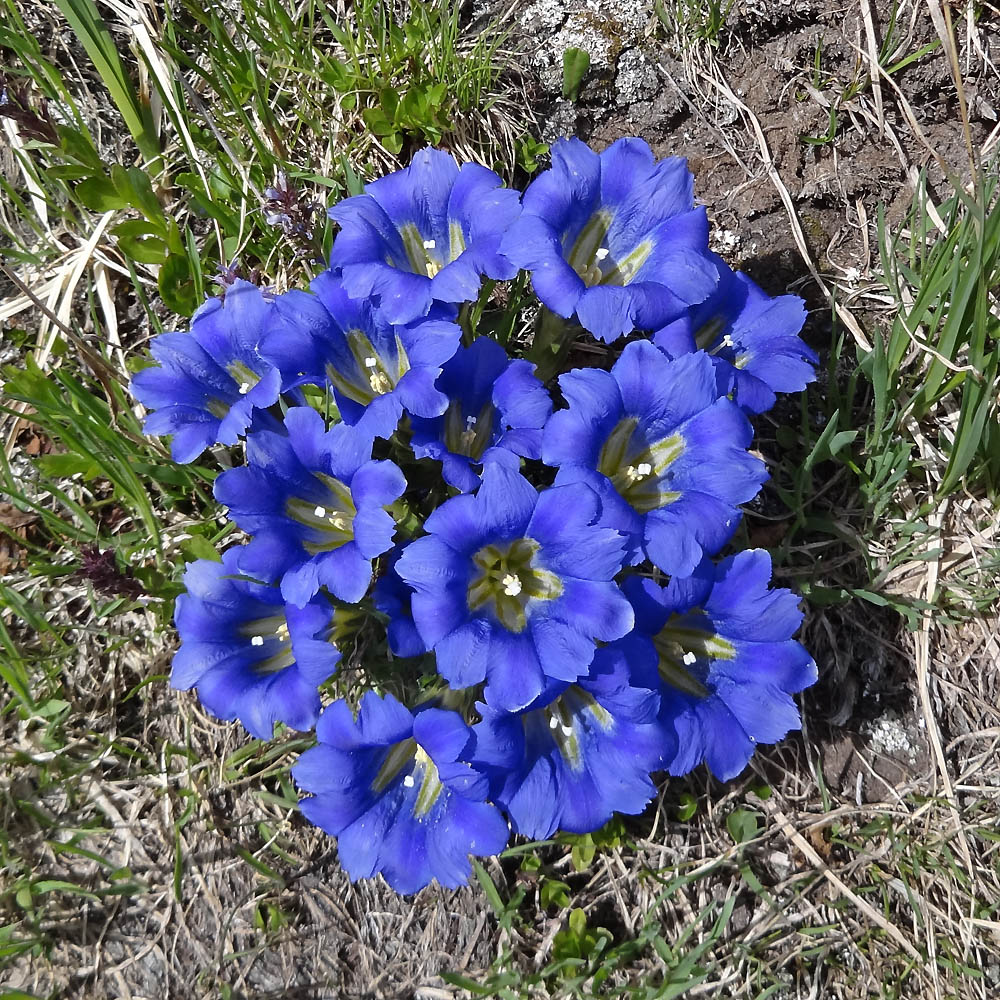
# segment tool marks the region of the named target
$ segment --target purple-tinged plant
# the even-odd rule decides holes
[[[416,456],[441,460],[444,480],[462,492],[470,492],[478,486],[480,478],[474,467],[480,465],[490,448],[497,447],[527,458],[540,459],[542,429],[552,410],[551,397],[532,372],[533,365],[523,359],[511,361],[503,348],[493,340],[480,337],[468,347],[461,347],[445,365],[436,385],[448,398],[448,407],[441,416],[431,419],[413,419],[411,444]]]
[[[664,730],[655,725],[659,700],[657,693],[632,680],[632,667],[615,645],[598,649],[588,674],[570,685],[551,681],[537,701],[519,715],[500,711],[488,705],[477,705],[483,720],[474,728],[478,739],[475,763],[484,770],[495,784],[494,800],[510,814],[513,831],[535,839],[546,839],[560,829],[576,833],[590,832],[603,826],[615,813],[640,814],[656,792],[649,775],[664,754]],[[652,653],[639,652],[652,662]]]
[[[391,461],[371,461],[371,438],[342,423],[327,431],[322,417],[308,406],[290,409],[284,417],[288,436],[269,430],[255,431],[247,439],[247,466],[224,471],[215,482],[215,499],[229,507],[230,515],[241,528],[254,536],[242,551],[239,563],[241,572],[265,582],[279,583],[284,600],[302,608],[323,586],[344,602],[357,602],[366,594],[372,578],[372,559],[391,548],[396,523],[386,507],[400,497],[407,485],[402,473]]]
[[[538,492],[520,474],[498,461],[487,463],[478,492],[452,498],[436,509],[424,523],[428,535],[408,544],[396,566],[398,575],[415,590],[411,605],[414,622],[427,648],[434,648],[438,670],[453,688],[464,688],[486,680],[485,699],[491,706],[508,711],[522,710],[540,696],[549,678],[571,682],[586,672],[595,654],[597,640],[604,642],[623,636],[632,628],[632,611],[613,579],[622,566],[623,540],[615,530],[594,525],[600,511],[597,495],[582,483]]]
[[[658,764],[674,775],[685,775],[704,760],[717,779],[727,780],[742,772],[758,744],[775,743],[801,724],[793,695],[815,682],[818,669],[806,650],[792,638],[803,618],[797,597],[786,589],[769,590],[772,562],[764,550],[745,550],[714,565],[706,560],[689,578],[674,577],[666,588],[636,576],[625,581],[624,588],[636,612],[635,631],[615,645],[636,668],[637,682],[660,689],[659,722],[664,734],[664,754]],[[655,653],[656,670],[646,673],[650,649]]]
[[[555,484],[586,483],[599,494],[602,506],[601,522],[626,534],[632,563],[645,556],[667,573],[684,575],[692,572],[704,554],[717,552],[733,534],[739,519],[738,505],[751,499],[767,476],[762,462],[747,453],[753,431],[746,417],[730,399],[720,398],[712,361],[702,352],[671,360],[646,340],[628,344],[610,372],[597,369],[577,369],[559,377],[559,384],[570,408],[554,413],[546,425],[543,438],[543,461],[560,468]]]
[[[349,198],[329,210],[329,216],[342,226],[330,254],[330,267],[342,273],[345,290],[356,299],[374,297],[386,322],[404,325],[428,313],[433,302],[460,303],[477,299],[483,274],[492,279],[511,279],[518,271],[498,250],[501,237],[520,212],[518,192],[503,188],[501,179],[493,172],[472,162],[458,166],[450,154],[429,148],[417,152],[408,167],[368,184],[364,194]]]
[[[474,749],[474,734],[457,713],[428,705],[411,712],[390,694],[383,699],[369,691],[362,697],[357,721],[345,701],[336,701],[323,712],[316,727],[318,745],[304,753],[291,772],[299,786],[314,795],[301,801],[301,810],[310,821],[338,838],[339,860],[352,879],[369,878],[381,873],[392,889],[405,894],[419,891],[434,879],[447,888],[467,883],[470,873],[469,855],[494,855],[503,849],[508,839],[508,827],[498,810],[487,802],[488,780],[468,765]]]
[[[559,140],[552,148],[552,168],[540,174],[524,192],[522,213],[501,241],[500,252],[515,264],[530,271],[536,296],[552,311],[566,320],[576,314],[580,324],[601,340],[611,342],[635,329],[650,329],[664,325],[713,293],[718,279],[707,253],[708,224],[705,209],[694,207],[693,178],[684,159],[673,157],[658,161],[642,139],[620,139],[599,155],[577,139]]]
[[[444,413],[449,399],[435,384],[445,363],[454,355],[462,336],[458,325],[438,317],[438,312],[407,327],[390,325],[368,301],[350,298],[340,278],[328,271],[315,278],[311,286],[328,313],[326,326],[313,332],[312,349],[303,346],[303,355],[310,353],[306,367],[308,380],[330,385],[343,420],[376,437],[390,438],[404,411],[413,416],[429,418]]]
[[[318,594],[300,608],[285,602],[277,587],[254,582],[241,575],[238,563],[241,549],[229,548],[220,561],[199,560],[188,565],[184,577],[186,591],[177,597],[175,619],[181,645],[172,662],[171,686],[184,690],[195,687],[202,704],[213,714],[228,721],[237,718],[256,739],[271,739],[276,721],[301,731],[314,726],[321,706],[317,687],[334,674],[341,656],[332,641],[336,611],[327,598]]]
[[[731,395],[746,413],[757,414],[770,409],[775,403],[775,392],[798,392],[815,378],[816,353],[798,337],[806,317],[805,303],[796,295],[768,296],[745,274],[733,271],[721,258],[713,254],[712,259],[720,274],[719,287],[713,295],[655,333],[652,339],[669,357],[678,357],[697,350],[704,350],[711,355],[718,372],[721,392]]]
[[[151,411],[144,421],[146,434],[172,434],[171,451],[175,462],[191,462],[214,442],[234,446],[250,425],[255,409],[267,409],[298,382],[298,358],[287,350],[289,338],[294,342],[325,322],[325,311],[314,297],[297,290],[281,296],[266,296],[255,284],[235,278],[222,299],[208,299],[193,316],[190,333],[168,332],[152,340],[150,352],[159,365],[136,373],[130,385],[134,396]]]

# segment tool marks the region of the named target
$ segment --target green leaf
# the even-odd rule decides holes
[[[132,219],[119,224],[111,230],[111,234],[116,237],[120,251],[135,261],[146,264],[162,264],[167,255],[167,246],[147,220],[138,220]]]
[[[195,534],[183,541],[180,546],[183,553],[191,560],[205,559],[221,563],[221,557],[215,546],[205,536]]]
[[[588,51],[572,47],[563,52],[563,71],[562,94],[564,99],[575,102],[578,98],[581,84],[590,66],[590,56]]]
[[[121,195],[109,177],[93,177],[76,185],[75,192],[80,201],[89,209],[96,212],[103,212],[128,208],[130,204],[129,200]]]
[[[158,276],[158,287],[164,302],[169,309],[184,316],[191,316],[198,305],[194,282],[190,270],[190,266],[186,254],[171,253],[163,263]]]
[[[748,810],[737,808],[726,819],[727,829],[734,841],[738,844],[743,844],[755,838],[759,831],[758,815]]]

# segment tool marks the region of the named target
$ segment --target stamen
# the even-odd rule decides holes
[[[602,247],[597,250],[595,254],[596,261],[602,261],[607,258],[610,252],[608,248],[604,248]]]
[[[327,517],[327,512],[326,508],[318,504],[314,509],[315,516],[320,517]]]
[[[626,470],[626,476],[630,482],[637,482],[648,476],[652,473],[652,467],[650,463],[646,462],[642,462],[635,466],[629,466]]]
[[[369,383],[374,393],[381,395],[391,390],[391,384],[385,373],[376,371],[371,374],[369,378]]]
[[[567,736],[572,735],[574,731],[572,726],[568,725],[563,725],[560,727],[563,734]]]
[[[507,574],[502,581],[505,595],[513,597],[520,595],[522,588],[521,579],[513,574]]]
[[[290,634],[287,622],[282,622],[275,631],[275,635],[282,641],[288,641]]]
[[[404,786],[409,788],[413,787],[415,783],[413,775],[409,774],[404,777],[403,782]]]
[[[424,249],[436,249],[436,241],[432,239],[423,241],[423,245]]]
[[[249,391],[250,387],[250,383],[245,381],[240,384],[239,390],[240,394],[245,394]]]
[[[559,727],[559,722],[554,716],[550,718],[549,727],[554,730]]]
[[[377,367],[377,358],[369,356],[365,358],[365,366],[371,369]]]
[[[262,646],[264,642],[263,637],[259,636],[253,636],[251,639],[251,646]]]
[[[684,664],[689,666],[695,663],[697,658],[693,651],[687,651],[682,658]]]

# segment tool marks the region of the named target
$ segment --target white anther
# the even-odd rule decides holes
[[[636,482],[651,474],[652,470],[651,463],[643,462],[635,466],[629,466],[626,470],[626,476],[630,482]]]
[[[734,346],[734,342],[732,338],[729,334],[724,335],[721,344],[725,347],[730,347]]]
[[[314,515],[318,517],[326,517],[327,511],[325,507],[318,505],[314,508]]]
[[[521,579],[513,574],[508,574],[503,578],[502,582],[504,590],[504,594],[508,596],[517,596],[521,593],[522,587]]]
[[[683,659],[683,664],[690,666],[696,662],[696,656],[693,652],[689,651],[684,654]]]
[[[643,477],[649,475],[652,471],[652,467],[650,463],[643,462],[639,464],[636,470],[638,476]]]
[[[610,252],[609,249],[601,247],[595,252],[595,257],[597,261],[602,261],[607,258]]]
[[[550,729],[554,730],[558,728],[559,724],[558,720],[554,717],[550,717],[550,721],[549,723]]]
[[[253,636],[251,640],[251,646],[262,646],[264,642],[263,637],[259,636]]]
[[[250,387],[250,383],[245,381],[240,385],[239,390],[240,394],[245,394],[249,391]]]
[[[573,727],[569,725],[561,725],[561,730],[564,735],[568,736],[573,734]]]
[[[289,638],[289,630],[287,622],[282,622],[275,631],[275,635],[279,637],[283,642]]]
[[[414,786],[414,779],[413,775],[406,775],[403,780],[403,785],[409,788]]]
[[[366,367],[372,369],[377,366],[377,358],[370,356],[366,358],[364,363]]]
[[[428,250],[435,249],[436,245],[436,241],[432,239],[423,241],[423,247]]]

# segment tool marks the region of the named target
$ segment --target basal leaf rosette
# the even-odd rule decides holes
[[[237,279],[223,298],[208,299],[193,316],[190,333],[169,332],[160,335],[151,342],[150,351],[158,365],[138,372],[131,381],[131,393],[152,412],[145,418],[144,431],[150,434],[172,434],[171,452],[175,462],[191,462],[212,444],[234,445],[251,424],[255,409],[267,409],[298,382],[299,360],[293,346],[327,321],[324,309],[315,298],[299,290],[278,296],[269,296],[249,282]]]
[[[341,228],[331,250],[330,267],[343,274],[344,287],[353,298],[376,301],[379,313],[391,324],[405,324],[427,314],[433,302],[460,303],[477,299],[483,274],[494,279],[511,279],[518,270],[499,251],[500,238],[520,213],[518,192],[504,188],[499,176],[478,164],[466,163],[459,167],[449,153],[427,148],[416,153],[408,167],[366,185],[364,194],[346,199],[328,211]]]
[[[514,832],[536,839],[546,839],[559,830],[582,834],[600,828],[617,812],[633,815],[641,813],[656,793],[650,775],[663,755],[664,730],[655,724],[659,700],[656,692],[632,681],[633,670],[620,649],[610,646],[599,648],[588,673],[572,684],[549,682],[540,698],[523,712],[514,714],[479,704],[482,721],[476,725],[476,763],[489,774],[494,785],[494,801],[508,812]],[[652,653],[640,649],[637,655],[651,659]]]
[[[449,399],[434,385],[445,362],[454,355],[461,339],[461,328],[441,316],[441,309],[407,327],[390,324],[375,309],[370,300],[351,299],[339,277],[328,271],[318,276],[310,286],[328,314],[326,323],[312,334],[313,349],[303,366],[308,381],[330,386],[343,421],[375,437],[390,438],[404,411],[416,417],[435,417],[444,412]]]
[[[318,745],[304,753],[291,772],[298,785],[313,796],[302,799],[301,810],[310,821],[338,839],[339,860],[353,880],[381,875],[395,891],[406,894],[418,891],[435,879],[446,888],[464,885],[470,876],[469,855],[494,855],[505,847],[509,833],[507,823],[495,807],[487,802],[488,780],[468,764],[474,748],[474,734],[457,713],[428,704],[411,712],[390,694],[383,698],[369,691],[362,697],[357,721],[345,701],[336,701],[324,711],[316,727]]]
[[[416,456],[441,460],[444,480],[462,492],[470,492],[478,487],[480,480],[477,470],[490,448],[497,447],[526,458],[541,458],[542,429],[552,410],[551,397],[533,373],[533,367],[526,359],[510,360],[505,350],[495,341],[481,337],[467,347],[460,347],[444,367],[436,385],[449,401],[444,413],[432,419],[413,418],[411,445]]]
[[[393,462],[371,460],[372,438],[347,425],[338,424],[328,431],[321,416],[308,406],[289,409],[283,421],[288,435],[268,430],[255,431],[247,439],[247,466],[224,471],[215,482],[215,499],[229,507],[230,517],[253,538],[242,550],[238,564],[242,573],[263,581],[279,583],[284,600],[302,608],[323,586],[345,603],[360,601],[372,581],[372,559],[391,548],[396,523],[386,508],[402,495],[407,485],[402,473]]]
[[[500,251],[514,263],[531,272],[533,288],[542,303],[564,319],[576,315],[581,325],[596,337],[608,343],[635,329],[651,329],[664,325],[713,293],[719,278],[707,255],[708,225],[705,209],[694,207],[693,178],[684,159],[673,157],[657,161],[643,139],[620,139],[599,155],[578,139],[558,140],[552,147],[552,168],[540,174],[524,192],[522,214],[501,241]]]
[[[792,638],[802,620],[798,597],[786,589],[770,590],[771,564],[769,555],[763,550],[745,550],[714,565],[706,559],[689,578],[673,578],[666,588],[636,576],[625,581],[624,588],[635,610],[636,630],[616,645],[636,668],[640,681],[660,690],[659,725],[663,728],[665,753],[659,764],[673,775],[684,775],[704,761],[716,777],[725,781],[741,773],[758,745],[776,743],[801,723],[793,695],[816,682],[817,668],[807,651]],[[655,671],[647,673],[650,649],[654,652]]]
[[[539,697],[549,679],[572,681],[588,670],[599,641],[606,642],[626,634],[632,626],[632,611],[613,579],[622,566],[623,541],[617,531],[595,525],[599,512],[598,496],[582,483],[539,492],[515,470],[498,461],[486,463],[479,492],[451,498],[434,511],[424,524],[428,534],[407,545],[396,566],[398,574],[414,591],[411,606],[414,623],[426,647],[435,652],[438,671],[456,690],[486,681],[485,700],[492,706],[509,712],[523,709]]]
[[[639,341],[628,344],[610,372],[596,369],[576,369],[559,377],[559,384],[569,408],[554,413],[544,428],[542,455],[546,464],[560,467],[555,484],[586,483],[599,494],[602,506],[601,522],[622,531],[628,537],[630,561],[637,562],[644,556],[667,573],[685,575],[692,571],[705,553],[716,553],[734,533],[740,515],[738,505],[755,497],[767,475],[762,462],[747,453],[753,431],[746,417],[732,401],[720,397],[712,360],[702,352],[671,360],[649,342]]]
[[[816,353],[798,337],[806,318],[805,302],[796,295],[769,296],[746,275],[732,270],[719,256],[712,254],[711,258],[719,270],[719,289],[704,302],[691,307],[687,312],[655,333],[652,339],[670,358],[704,349],[712,358],[720,378],[720,389],[749,414],[759,414],[771,408],[776,400],[775,392],[798,392],[815,378]]]
[[[183,690],[195,687],[202,703],[212,714],[227,720],[238,719],[254,737],[264,740],[272,738],[275,721],[302,731],[313,728],[321,705],[317,687],[334,674],[341,656],[333,642],[336,610],[327,598],[318,594],[300,608],[286,602],[277,587],[247,580],[238,568],[239,547],[229,549],[219,562],[202,559],[188,565],[184,577],[186,591],[177,597],[175,623],[182,643],[172,663],[171,686]]]

